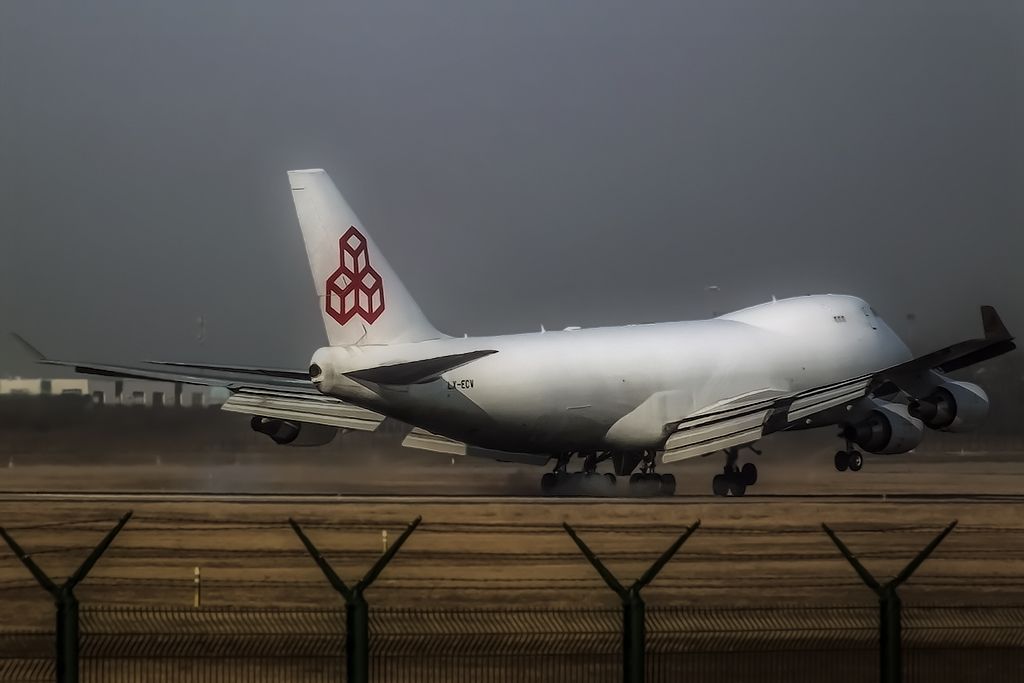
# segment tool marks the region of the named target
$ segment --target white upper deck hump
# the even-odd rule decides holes
[[[374,242],[371,236],[340,193],[326,172],[321,169],[288,171],[291,189],[329,342],[332,346],[379,345],[430,340],[444,337],[428,321]]]
[[[825,294],[804,296],[777,300],[753,306],[720,316],[719,319],[740,322],[778,333],[799,335],[808,332],[808,325],[813,326],[818,322],[825,326],[840,322],[856,322],[865,317],[875,318],[873,312],[865,301],[857,297],[846,295]]]

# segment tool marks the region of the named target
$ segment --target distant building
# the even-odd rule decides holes
[[[147,407],[199,407],[220,405],[228,398],[229,392],[223,388],[187,385],[182,383],[136,380],[12,378],[14,379],[0,379],[0,397],[18,395],[41,396],[72,395],[89,396],[94,404],[113,406],[117,405]]]
[[[16,378],[12,379],[0,379],[0,395],[87,395],[89,391],[89,381],[84,379],[31,379]]]

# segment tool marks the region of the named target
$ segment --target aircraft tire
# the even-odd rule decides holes
[[[636,497],[647,497],[659,495],[660,491],[660,478],[656,475],[638,472],[631,475],[629,481],[630,491],[630,495]]]
[[[543,475],[541,479],[541,488],[543,492],[550,492],[554,490],[558,483],[558,478],[556,474],[552,472],[548,472]]]
[[[849,454],[845,451],[837,451],[834,457],[834,465],[836,470],[840,472],[846,471],[849,467]]]
[[[722,497],[726,496],[729,490],[729,483],[727,479],[724,475],[720,474],[713,477],[712,484],[713,495]]]
[[[746,484],[738,478],[735,478],[728,482],[729,486],[729,490],[733,496],[738,497],[744,496],[746,491]]]
[[[849,452],[848,457],[848,466],[850,471],[856,472],[861,470],[863,466],[863,455],[858,451],[854,450]]]
[[[743,465],[740,474],[740,479],[744,484],[746,486],[751,486],[757,483],[758,477],[758,473],[756,465],[748,462]]]
[[[659,481],[660,487],[660,494],[664,496],[674,496],[676,489],[676,479],[674,475],[670,474],[662,474]]]

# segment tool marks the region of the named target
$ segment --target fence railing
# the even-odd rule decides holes
[[[343,609],[299,610],[82,607],[81,612],[81,679],[90,683],[150,683],[186,680],[195,683],[314,683],[345,680],[345,614]],[[382,609],[370,612],[371,680],[376,682],[483,681],[517,683],[528,681],[621,681],[621,610],[611,609],[541,610],[494,609],[485,610]],[[697,681],[763,682],[828,681],[865,683],[877,680],[877,610],[872,607],[839,606],[729,609],[649,608],[647,614],[646,680],[654,682]],[[904,679],[910,681],[1024,681],[1024,607],[942,607],[904,608]],[[53,633],[0,633],[0,681],[54,681]]]

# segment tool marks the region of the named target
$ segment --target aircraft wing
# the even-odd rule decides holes
[[[224,411],[366,431],[374,431],[385,418],[381,415],[320,393],[310,380],[307,372],[292,370],[238,366],[151,362],[142,366],[126,366],[50,359],[21,337],[14,333],[15,338],[41,364],[72,368],[75,372],[105,377],[181,383],[200,386],[225,388],[232,393],[221,407]]]
[[[797,393],[781,394],[767,390],[726,400],[692,414],[675,424],[665,443],[663,462],[671,462],[751,443],[771,433],[792,428],[812,420],[813,416],[835,407],[868,395],[884,395],[893,391],[909,378],[929,370],[949,372],[989,359],[1013,350],[1016,346],[1011,335],[992,306],[981,306],[984,337],[963,341],[892,367]]]

